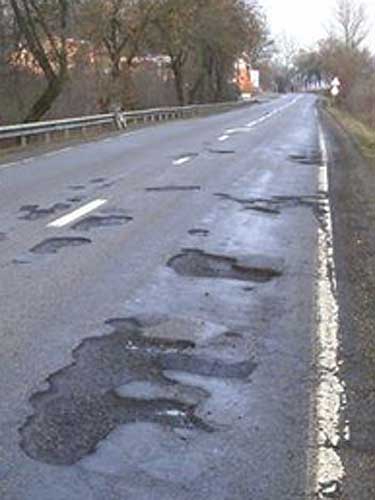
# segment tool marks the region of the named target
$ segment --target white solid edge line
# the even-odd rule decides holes
[[[327,145],[321,125],[319,123],[319,141],[322,154],[322,164],[319,171],[319,189],[326,194],[327,198],[325,205],[325,230],[319,227],[319,250],[318,259],[319,263],[317,289],[317,315],[318,319],[317,330],[317,363],[319,379],[317,390],[315,396],[315,411],[317,422],[317,447],[314,489],[318,499],[322,499],[339,494],[342,481],[345,477],[345,468],[338,451],[342,439],[347,439],[350,434],[349,424],[343,436],[340,431],[342,413],[346,404],[346,390],[345,383],[341,378],[339,370],[340,364],[339,353],[340,349],[339,338],[339,305],[337,299],[337,286],[333,245],[333,233],[331,208],[329,200],[328,158]]]
[[[191,157],[189,156],[185,157],[184,157],[177,160],[173,161],[173,164],[178,166],[183,164],[191,160]]]
[[[101,199],[97,199],[60,218],[48,224],[47,227],[61,228],[69,224],[93,211],[106,203],[109,200]]]

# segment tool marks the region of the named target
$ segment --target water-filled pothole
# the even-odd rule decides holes
[[[72,227],[72,229],[82,231],[88,231],[92,229],[104,227],[116,226],[120,226],[128,223],[132,221],[132,217],[121,215],[96,215],[87,217],[75,223]]]
[[[34,221],[48,217],[57,213],[61,211],[68,210],[71,205],[66,203],[57,203],[47,208],[42,208],[38,205],[25,205],[20,208],[20,212],[25,213],[18,219],[30,221]]]
[[[107,322],[113,329],[111,334],[85,340],[73,353],[73,363],[48,377],[48,389],[35,394],[29,399],[34,412],[20,430],[22,448],[28,456],[36,460],[55,465],[71,465],[95,450],[97,444],[118,426],[136,422],[150,422],[174,428],[193,428],[209,432],[216,429],[195,415],[196,407],[203,399],[209,397],[201,388],[182,384],[165,375],[164,371],[182,372],[211,377],[247,379],[257,366],[252,359],[238,362],[209,358],[194,354],[195,344],[191,341],[147,336],[147,328],[139,319],[125,318]],[[126,392],[127,384],[144,383],[143,391],[148,390],[148,395],[131,394],[132,386]],[[163,394],[170,394],[173,387],[173,397],[163,397]]]
[[[148,192],[165,192],[184,191],[198,191],[202,188],[201,187],[197,185],[167,185],[169,186],[152,187],[146,188],[147,193]]]
[[[91,240],[86,238],[66,237],[56,237],[54,238],[50,238],[43,241],[30,249],[30,252],[36,254],[55,254],[59,251],[67,247],[76,247],[86,245],[91,243]]]
[[[226,279],[264,283],[281,276],[282,270],[265,265],[265,260],[269,263],[269,258],[264,260],[258,256],[247,258],[247,262],[239,260],[233,257],[205,253],[204,251],[193,249],[187,249],[180,254],[175,256],[168,261],[167,265],[180,275],[189,277],[208,278]]]

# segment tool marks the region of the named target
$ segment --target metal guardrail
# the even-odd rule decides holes
[[[38,122],[16,125],[4,126],[0,127],[0,146],[3,141],[8,141],[13,139],[18,140],[21,146],[26,146],[29,138],[36,136],[44,136],[46,142],[50,142],[52,134],[60,132],[68,139],[72,130],[80,130],[84,133],[88,128],[108,126],[118,130],[123,130],[127,128],[129,124],[156,122],[172,119],[192,117],[211,111],[229,109],[246,104],[242,101],[236,101],[203,105],[195,105],[180,107],[171,107],[125,112],[118,111],[113,113],[51,121]]]

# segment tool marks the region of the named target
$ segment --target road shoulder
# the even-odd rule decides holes
[[[341,443],[341,453],[347,475],[342,499],[370,500],[375,497],[375,435],[373,431],[375,420],[375,323],[374,293],[375,283],[375,165],[361,154],[355,141],[334,118],[325,111],[321,111],[321,116],[330,151],[330,168],[331,200],[333,212],[334,239],[338,284],[338,296],[340,307],[340,333],[342,344],[342,370],[346,385],[348,399],[345,418],[350,422],[350,437]]]

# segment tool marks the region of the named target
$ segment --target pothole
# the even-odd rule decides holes
[[[115,226],[120,226],[128,223],[132,221],[132,217],[121,215],[96,215],[87,217],[79,221],[72,225],[72,229],[82,231],[88,231],[92,229],[97,228]]]
[[[238,362],[211,358],[194,354],[195,345],[192,341],[147,336],[147,327],[138,318],[122,318],[106,322],[113,330],[111,334],[85,340],[73,353],[73,363],[48,377],[48,389],[35,394],[29,399],[34,412],[20,429],[22,450],[31,458],[46,463],[56,465],[72,465],[95,450],[99,442],[118,426],[136,422],[150,422],[173,428],[188,428],[210,433],[216,428],[195,415],[198,404],[211,395],[198,387],[181,383],[166,375],[164,371],[181,372],[210,377],[247,379],[257,366],[252,359]]]
[[[69,189],[73,190],[74,191],[78,191],[86,189],[84,185],[71,185],[70,187],[69,185]]]
[[[188,231],[188,235],[189,234],[193,236],[203,236],[205,237],[209,235],[210,233],[210,231],[206,229],[198,228],[193,228]]]
[[[235,154],[235,150],[225,149],[217,149],[209,148],[208,151],[209,153],[214,154],[228,155],[232,155]]]
[[[75,203],[79,203],[85,200],[87,198],[84,196],[74,196],[72,197],[67,199],[68,202]]]
[[[167,264],[170,267],[177,273],[183,276],[191,277],[204,278],[229,279],[234,280],[264,283],[281,276],[282,272],[278,269],[264,265],[262,261],[263,259],[258,256],[246,259],[248,263],[239,260],[228,256],[209,254],[203,251],[194,249],[188,249],[170,259]]]
[[[0,242],[5,241],[7,238],[6,233],[2,232],[0,232]]]
[[[97,178],[91,179],[90,182],[92,184],[101,184],[106,182],[107,180],[107,179],[103,177],[99,177]]]
[[[322,162],[322,160],[321,153],[316,151],[305,151],[307,152],[295,153],[289,155],[289,159],[295,162],[299,163],[303,165],[313,165],[320,166]]]
[[[260,198],[243,198],[235,197],[231,195],[224,193],[217,193],[214,195],[223,199],[237,203],[243,206],[245,210],[251,210],[262,213],[272,215],[278,215],[281,213],[279,208],[269,200]]]
[[[108,181],[110,182],[106,182],[100,185],[100,188],[105,189],[109,188],[114,186],[116,182],[114,181]]]
[[[91,243],[91,240],[86,238],[66,237],[57,237],[55,238],[50,238],[45,240],[33,247],[30,251],[35,254],[55,254],[59,251],[67,247],[76,247],[86,245]]]
[[[279,209],[273,208],[264,204],[258,204],[254,203],[256,204],[246,206],[245,209],[254,211],[259,212],[265,214],[278,215],[282,212]]]
[[[183,191],[198,191],[202,188],[201,187],[197,185],[184,185],[186,186],[178,185],[167,185],[169,186],[152,187],[146,188],[147,193],[148,192],[164,192]]]
[[[61,211],[67,210],[72,206],[66,203],[57,203],[47,208],[42,208],[38,205],[25,205],[20,208],[20,212],[25,213],[18,219],[30,221],[34,221],[48,217],[57,213]]]
[[[193,152],[189,152],[181,154],[180,154],[172,158],[176,161],[181,160],[185,158],[195,158],[199,156],[199,153]]]

